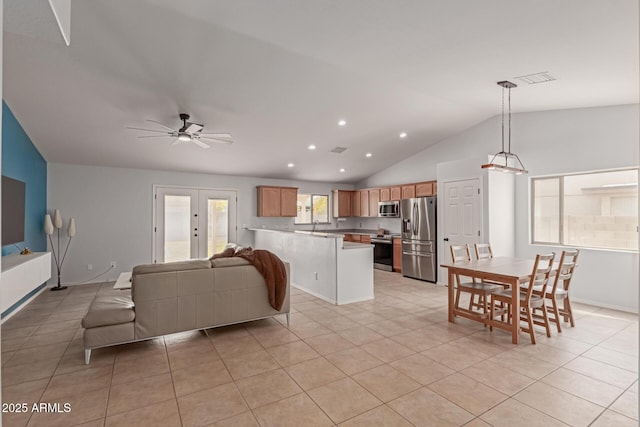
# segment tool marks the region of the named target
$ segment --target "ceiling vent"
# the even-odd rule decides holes
[[[515,80],[518,80],[523,83],[530,84],[536,84],[549,82],[553,81],[557,79],[548,72],[544,71],[546,72],[541,72],[528,75],[521,76],[519,77],[515,77]]]
[[[337,146],[331,150],[330,151],[330,152],[340,154],[347,150],[347,149],[348,148],[344,147]]]

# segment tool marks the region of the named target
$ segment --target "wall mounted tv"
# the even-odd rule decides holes
[[[23,242],[25,239],[25,199],[26,183],[4,176],[2,176],[1,188],[2,198],[2,232],[1,236],[2,246]]]

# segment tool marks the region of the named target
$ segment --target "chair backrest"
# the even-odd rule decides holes
[[[538,254],[536,257],[526,294],[526,301],[529,301],[533,294],[544,296],[545,294],[550,274],[552,270],[555,253],[549,254]]]
[[[578,256],[580,251],[577,249],[571,249],[569,250],[564,250],[561,256],[553,283],[552,294],[555,294],[556,290],[561,282],[562,289],[568,291],[575,268],[577,265]]]
[[[476,257],[478,260],[483,259],[489,259],[493,258],[493,255],[490,243],[475,243],[474,246]]]
[[[452,262],[454,263],[462,261],[471,261],[471,257],[470,250],[468,244],[458,246],[454,245],[451,245],[450,248]]]

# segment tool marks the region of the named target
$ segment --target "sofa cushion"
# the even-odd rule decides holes
[[[82,320],[82,327],[87,328],[92,328],[102,326],[121,324],[133,321],[135,317],[134,305],[130,297],[126,296],[97,296],[90,305],[88,312]]]
[[[246,265],[250,265],[249,261],[245,259],[237,257],[230,257],[226,258],[219,258],[210,260],[212,268],[231,267]]]
[[[134,267],[132,273],[132,277],[141,274],[159,273],[189,270],[206,269],[212,268],[208,259],[198,259],[196,260],[191,260],[175,262],[139,265]]]

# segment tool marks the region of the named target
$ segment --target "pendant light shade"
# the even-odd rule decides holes
[[[70,238],[74,237],[76,233],[76,225],[75,218],[70,218],[67,231]]]
[[[62,217],[60,212],[59,209],[55,209],[54,211],[53,218],[53,224],[55,227],[56,228],[61,229],[63,225]]]
[[[511,152],[511,89],[517,87],[517,85],[508,81],[501,81],[496,83],[502,87],[502,150],[494,155],[489,163],[481,165],[481,168],[491,170],[500,170],[509,173],[513,173],[519,175],[528,173],[520,159],[516,154]],[[508,92],[508,147],[506,152],[505,150],[505,107],[504,102],[505,88]]]
[[[44,232],[48,235],[49,235],[53,234],[54,228],[52,220],[50,215],[46,213],[44,221]]]

